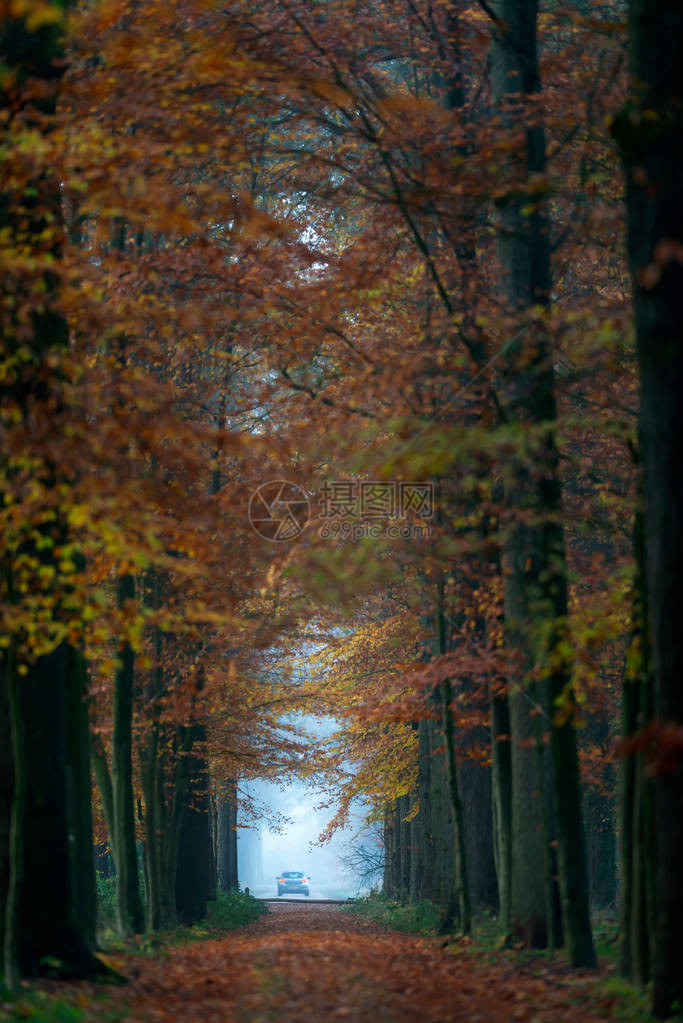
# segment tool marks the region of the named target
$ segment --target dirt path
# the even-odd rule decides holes
[[[329,905],[275,904],[268,915],[227,938],[184,946],[157,960],[137,960],[138,976],[113,996],[127,1007],[121,1019],[129,1023],[299,1023],[344,1020],[374,1023],[505,1023],[511,1021],[586,1023],[611,1018],[610,1004],[596,1005],[590,978],[564,975],[561,969],[544,976],[542,962],[522,974],[505,962],[488,961],[465,947],[441,948],[439,941],[391,932]]]

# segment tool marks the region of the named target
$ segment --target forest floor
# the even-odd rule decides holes
[[[604,963],[599,974],[569,970],[560,958],[512,957],[508,953],[461,940],[445,945],[442,939],[400,933],[334,906],[272,903],[269,914],[226,936],[163,949],[154,955],[128,954],[111,962],[129,978],[129,983],[116,987],[83,983],[67,985],[49,981],[40,982],[43,1011],[15,1002],[11,1018],[85,1023],[114,1020],[127,1023],[319,1023],[341,1020],[375,1023],[505,1023],[509,1021],[588,1023],[604,1019],[641,1020],[649,1017],[610,986],[609,965]],[[58,998],[62,1010],[50,1012],[50,1000]]]

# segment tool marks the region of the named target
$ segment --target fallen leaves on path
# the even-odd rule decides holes
[[[130,959],[126,965],[131,983],[109,994],[120,1005],[125,1023],[300,1023],[342,1020],[399,1023],[418,1020],[424,1023],[502,1023],[509,1021],[587,1023],[611,1018],[611,1002],[596,1003],[592,977],[546,969],[542,963],[520,973],[498,955],[488,960],[464,944],[443,948],[437,940],[396,933],[332,906],[273,905],[269,914],[240,931],[224,938],[181,947],[156,960]]]

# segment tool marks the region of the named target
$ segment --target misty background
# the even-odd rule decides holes
[[[295,778],[290,783],[284,775],[280,784],[267,780],[245,780],[240,785],[240,794],[263,809],[263,816],[256,820],[238,809],[238,877],[241,888],[248,887],[256,897],[277,897],[277,878],[282,871],[303,871],[309,879],[310,898],[346,898],[367,892],[373,885],[351,862],[357,855],[359,847],[377,849],[377,830],[366,828],[364,807],[359,804],[352,809],[348,827],[339,830],[322,847],[315,844],[337,809],[330,801],[328,792],[315,786],[314,779],[303,782]],[[288,714],[286,721],[319,738],[332,734],[338,726],[334,719]],[[288,894],[282,898],[307,898]]]

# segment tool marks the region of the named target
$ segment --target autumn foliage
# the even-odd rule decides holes
[[[117,864],[119,930],[143,930],[135,842],[143,845],[148,929],[201,917],[223,874],[237,884],[235,823],[242,782],[251,778],[315,777],[330,814],[323,842],[359,807],[384,833],[386,894],[438,903],[445,933],[471,930],[472,909],[497,909],[504,938],[552,948],[565,941],[572,966],[595,965],[588,904],[616,902],[616,772],[621,770],[623,972],[651,977],[656,794],[681,767],[681,723],[656,678],[662,664],[647,577],[657,552],[642,495],[658,508],[639,401],[620,158],[629,171],[627,201],[647,183],[645,122],[670,125],[668,110],[614,116],[639,83],[627,82],[628,27],[621,3],[429,2],[106,0],[88,4],[14,0],[0,5],[0,322],[0,477],[2,718],[1,883],[8,984],[35,973],[62,942],[65,972],[92,974],[95,927],[91,840]],[[339,981],[333,958],[354,981],[343,1012],[387,1011],[394,1018],[468,1019],[468,997],[491,1019],[512,996],[501,977],[489,1008],[434,946],[364,935],[339,919],[341,932],[316,938],[314,982],[305,995],[285,984],[286,1011],[306,1019]],[[251,957],[289,976],[308,939],[304,931],[272,951],[257,929],[239,948],[214,1003],[253,1013],[271,1010]],[[222,950],[212,945],[202,966],[189,954],[136,993],[163,1020],[188,973],[209,985]],[[637,296],[656,301],[683,251],[674,229],[635,265],[633,231],[629,251]],[[71,881],[52,917],[72,922],[43,935],[40,904],[67,873]],[[39,896],[24,881],[52,841],[59,850]],[[335,732],[321,741],[298,727],[296,714],[336,719]],[[365,957],[382,962],[383,992],[367,994]],[[253,508],[286,518],[287,533],[267,534]],[[41,832],[41,805],[59,803],[50,839]],[[49,770],[33,762],[31,744],[46,745]],[[435,981],[432,1003],[419,983],[427,970]]]

